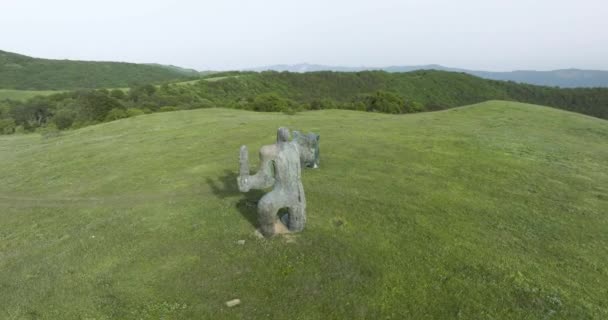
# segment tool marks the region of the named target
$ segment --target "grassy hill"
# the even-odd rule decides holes
[[[403,73],[391,73],[379,71],[354,72],[327,72],[293,73],[284,72],[240,73],[224,73],[232,76],[216,82],[200,81],[193,90],[200,96],[220,105],[242,105],[244,100],[251,99],[260,94],[272,92],[301,103],[328,100],[336,105],[345,104],[343,108],[355,108],[361,97],[379,91],[386,91],[398,94],[407,102],[422,105],[427,110],[438,110],[492,100],[508,100],[545,105],[598,117],[608,119],[608,88],[574,88],[563,89],[484,79],[462,73],[428,70]],[[223,74],[213,74],[214,78],[221,78]]]
[[[294,116],[223,109],[210,109],[151,114],[97,125],[45,138],[37,134],[0,136],[0,318],[81,319],[132,319],[353,318],[436,319],[460,318],[561,319],[608,318],[608,215],[608,121],[535,105],[495,101],[438,112],[403,115],[390,115],[338,110],[306,112]],[[254,237],[256,201],[262,193],[240,194],[235,183],[239,145],[248,144],[253,159],[259,146],[273,142],[277,126],[321,133],[321,169],[302,172],[308,203],[309,222],[303,234],[263,241]],[[228,309],[223,302],[236,298],[243,300],[240,306]]]
[[[78,90],[40,96],[24,100],[35,92],[0,91],[0,134],[39,130],[49,126],[61,129],[75,128],[143,113],[217,107],[251,110],[293,113],[297,111],[327,109],[342,109],[388,113],[409,113],[440,110],[491,100],[507,100],[545,105],[608,119],[608,88],[595,88],[561,89],[481,79],[467,74],[441,71],[419,71],[407,73],[390,73],[377,71],[355,73],[321,72],[308,73],[246,72],[218,73],[195,80],[189,80],[158,85],[139,85],[117,90]],[[1,99],[8,94],[22,101]]]
[[[199,76],[196,71],[169,66],[113,62],[103,62],[81,61],[40,59],[3,51],[0,51],[0,88],[5,89],[36,90],[57,90],[72,89],[125,87],[137,83],[157,83],[180,79],[186,79]]]
[[[0,89],[0,101],[11,100],[23,102],[34,97],[39,96],[46,96],[61,93],[65,91],[57,90],[26,90],[4,89]],[[224,76],[220,77],[213,77],[210,72],[201,72],[201,75],[206,76],[206,77],[200,80],[209,81],[217,81],[228,78]],[[180,81],[176,82],[172,82],[171,85],[175,85],[179,86],[186,85],[190,85],[195,83],[199,81],[199,78],[194,80]],[[121,88],[106,88],[111,90],[114,89],[118,89],[126,92],[130,89],[127,87],[123,87]],[[179,67],[167,66],[174,69]],[[160,87],[158,84],[156,87]],[[164,66],[162,65],[156,65],[159,66]]]
[[[304,63],[303,64],[287,65],[273,65],[250,69],[253,71],[267,71],[271,70],[280,72],[284,71],[295,72],[337,71],[342,72],[357,72],[373,70],[381,70],[389,72],[409,72],[419,70],[435,70],[455,72],[462,72],[486,79],[509,81],[554,87],[554,86],[574,88],[577,87],[608,87],[608,71],[600,70],[564,69],[547,71],[525,70],[521,70],[501,72],[484,71],[445,67],[437,64],[425,65],[403,66],[390,66],[377,68],[363,67],[351,67],[320,65]]]

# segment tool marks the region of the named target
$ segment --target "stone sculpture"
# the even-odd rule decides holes
[[[289,141],[290,134],[288,128],[278,128],[276,144],[263,146],[260,150],[260,163],[258,171],[254,176],[249,174],[248,150],[246,146],[242,146],[240,150],[240,168],[237,180],[240,192],[247,192],[252,189],[265,189],[273,186],[272,191],[263,196],[258,203],[258,217],[261,233],[267,237],[273,236],[276,231],[275,224],[280,223],[277,219],[277,214],[280,209],[287,208],[289,213],[281,219],[290,232],[298,232],[303,230],[306,220],[306,202],[301,177],[301,166],[319,168],[319,136],[312,133],[304,135],[294,130],[294,141]]]

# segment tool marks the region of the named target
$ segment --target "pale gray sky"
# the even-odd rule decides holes
[[[348,66],[372,66],[438,64],[453,67],[490,70],[536,69],[543,70],[571,67],[608,70],[608,0],[428,0],[424,1],[400,0],[264,0],[176,0],[170,1],[134,0],[0,0],[0,49],[44,58],[164,63],[199,69],[233,69],[275,64],[309,63]]]

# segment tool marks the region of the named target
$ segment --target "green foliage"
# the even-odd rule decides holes
[[[194,93],[213,101],[216,106],[228,106],[243,98],[251,99],[261,94],[273,94],[303,104],[309,104],[311,109],[326,109],[341,108],[359,110],[368,97],[379,91],[392,93],[404,99],[405,103],[400,112],[417,112],[421,110],[440,110],[495,99],[510,100],[540,104],[582,113],[602,118],[608,118],[608,88],[594,88],[562,89],[482,79],[462,73],[423,70],[405,73],[390,73],[378,71],[371,71],[351,73],[331,72],[293,73],[285,72],[240,73],[214,74],[223,79],[218,81],[198,81],[194,88],[185,86]]]
[[[77,115],[75,111],[67,109],[62,109],[55,113],[53,117],[53,121],[56,126],[59,130],[62,130],[67,129],[71,127],[75,120]]]
[[[366,99],[367,105],[367,111],[376,112],[390,113],[395,114],[401,113],[404,106],[404,102],[403,98],[394,93],[390,92],[383,91],[379,91],[374,95],[370,96]]]
[[[425,111],[425,108],[423,104],[419,102],[415,101],[411,101],[413,102],[407,102],[406,105],[406,111],[407,113],[416,112],[420,112]]]
[[[0,119],[9,117],[10,115],[10,111],[11,109],[9,105],[4,103],[0,102]]]
[[[132,117],[142,115],[146,113],[142,110],[137,108],[130,108],[126,110],[126,112],[128,117]]]
[[[287,115],[293,115],[297,114],[297,109],[290,107],[286,108],[288,109],[283,110],[283,113]]]
[[[129,98],[134,101],[136,102],[140,100],[141,99],[145,99],[153,95],[157,90],[155,86],[150,84],[146,84],[146,85],[137,86],[133,87],[129,90]]]
[[[371,71],[354,73],[318,72],[301,74],[282,72],[243,73],[235,72],[217,74],[202,80],[156,86],[151,84],[135,85],[127,90],[84,90],[58,93],[42,97],[36,97],[24,102],[6,101],[10,115],[17,125],[28,131],[34,130],[52,120],[59,110],[71,110],[77,115],[70,127],[78,127],[115,118],[107,116],[111,109],[140,109],[145,113],[215,107],[221,107],[259,111],[292,113],[307,110],[345,109],[361,111],[372,111],[397,114],[440,110],[495,99],[512,100],[542,104],[608,119],[608,89],[559,89],[480,79],[466,74],[436,71],[421,71],[405,73],[391,73]],[[62,129],[66,128],[67,122],[57,126]]]
[[[0,134],[11,134],[15,132],[16,124],[14,120],[10,118],[2,119],[0,117]]]
[[[35,129],[44,125],[52,115],[52,103],[43,97],[34,97],[26,102],[17,104],[11,109],[11,115],[17,125],[21,125],[27,130]]]
[[[114,108],[109,111],[106,116],[105,119],[106,123],[108,121],[112,121],[121,119],[129,117],[128,113],[123,109],[118,108]]]
[[[339,107],[337,102],[333,100],[325,98],[326,99],[315,99],[310,102],[309,105],[310,110],[314,110],[333,109],[338,109]]]
[[[156,114],[89,127],[47,140],[35,135],[0,136],[0,319],[473,319],[608,319],[605,285],[608,281],[608,121],[550,108],[499,101],[494,101],[452,110],[402,115],[326,110],[300,113],[296,116],[216,108]],[[322,169],[302,171],[309,220],[303,233],[266,240],[256,239],[256,203],[264,193],[239,193],[235,185],[239,144],[248,145],[252,161],[256,161],[259,146],[273,143],[278,126],[322,133]],[[226,308],[223,302],[236,298],[243,302],[236,308]]]
[[[37,128],[36,132],[40,134],[42,137],[46,139],[53,138],[61,136],[61,132],[54,123],[50,123],[42,127]]]
[[[91,91],[86,91],[79,94],[79,99],[83,102],[82,109],[83,113],[82,114],[83,118],[87,120],[98,121],[104,121],[111,110],[116,109],[124,110],[125,109],[122,103],[118,100],[108,95],[107,92],[96,90]]]
[[[159,109],[159,112],[166,112],[177,111],[178,109],[176,107],[172,106],[164,106]]]
[[[126,95],[124,91],[119,89],[114,89],[110,91],[110,93],[111,97],[116,99],[121,100],[125,99]]]
[[[255,97],[251,103],[252,110],[256,111],[275,112],[279,112],[286,111],[290,105],[290,100],[283,98],[276,93],[264,93],[266,94],[261,94]]]
[[[0,88],[7,89],[36,90],[48,90],[69,89],[126,87],[134,83],[157,83],[181,79],[191,79],[199,75],[195,73],[185,73],[181,71],[163,66],[157,65],[136,64],[130,63],[78,61],[39,59],[3,51],[0,51]]]

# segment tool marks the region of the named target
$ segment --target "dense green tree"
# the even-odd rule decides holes
[[[15,121],[11,118],[3,118],[5,119],[0,119],[0,134],[11,134],[15,132],[16,125]]]
[[[71,127],[74,122],[76,118],[76,114],[77,113],[72,110],[66,109],[61,109],[55,113],[53,117],[53,121],[56,126],[59,130],[63,130]]]
[[[290,101],[282,97],[276,93],[264,93],[266,94],[261,94],[255,97],[251,105],[252,110],[257,111],[275,112],[279,112],[286,111],[290,106]]]
[[[115,99],[121,100],[125,99],[126,95],[124,91],[119,89],[114,89],[110,91],[110,96]]]
[[[396,94],[392,92],[382,91],[378,91],[373,95],[369,96],[367,100],[367,111],[376,112],[391,113],[396,114],[401,113],[404,107],[404,102],[403,98]]]
[[[167,112],[176,111],[179,109],[174,106],[164,106],[159,109],[159,112]]]
[[[99,121],[103,121],[112,109],[125,109],[124,105],[117,99],[113,98],[101,91],[95,90],[83,92],[79,99],[82,101],[82,109],[84,112],[84,116],[86,120]]]
[[[27,130],[32,130],[45,124],[52,115],[52,106],[50,102],[43,97],[36,97],[22,104],[18,104],[11,109],[11,116],[17,125],[22,125]]]
[[[145,114],[143,110],[136,108],[130,108],[126,110],[126,112],[128,117],[132,117]]]
[[[148,98],[152,96],[157,90],[155,86],[150,84],[146,84],[148,85],[141,85],[133,87],[129,90],[129,99],[135,102],[138,102],[142,100],[149,100]]]
[[[302,110],[343,109],[392,113],[403,113],[438,110],[495,99],[534,103],[578,112],[602,118],[608,118],[608,88],[578,89],[562,89],[480,79],[465,74],[435,71],[421,71],[405,73],[391,73],[371,71],[354,73],[318,72],[299,74],[284,72],[242,73],[234,72],[216,75],[222,80],[208,81],[204,79],[193,84],[165,85],[157,87],[151,84],[134,86],[126,93],[121,90],[92,90],[64,92],[44,97],[36,97],[25,102],[7,101],[0,104],[0,118],[13,119],[17,129],[33,130],[53,122],[60,129],[83,126],[124,116],[123,112],[115,111],[108,117],[112,109],[124,110],[129,117],[133,114],[207,107],[222,107],[292,113]],[[72,111],[76,118],[69,117],[63,110]]]
[[[117,108],[113,108],[115,109],[111,109],[107,114],[105,118],[105,121],[112,121],[128,117],[128,113],[123,109]]]

